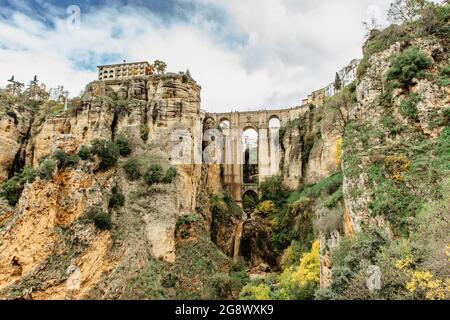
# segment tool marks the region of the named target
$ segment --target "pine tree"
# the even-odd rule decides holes
[[[334,84],[334,88],[337,92],[338,91],[342,88],[342,84],[341,79],[338,73],[336,73],[336,75]]]

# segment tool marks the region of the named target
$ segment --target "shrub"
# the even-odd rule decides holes
[[[150,167],[147,171],[144,176],[144,180],[146,184],[150,186],[154,184],[161,183],[163,178],[163,170],[161,166],[156,164],[151,166]]]
[[[4,198],[11,206],[15,206],[17,203],[23,190],[25,183],[32,183],[35,179],[37,175],[36,171],[29,165],[25,166],[20,174],[16,174],[10,179],[4,183],[0,187],[0,197]]]
[[[163,183],[169,184],[173,182],[177,175],[177,169],[174,167],[170,167],[166,172],[162,180]]]
[[[27,165],[23,168],[21,175],[20,173],[20,178],[24,184],[27,183],[32,183],[35,179],[37,175],[36,171],[31,166]]]
[[[52,157],[57,163],[58,168],[61,169],[65,168],[67,166],[67,162],[69,157],[67,153],[63,150],[59,149],[54,152]]]
[[[187,215],[184,215],[179,218],[176,224],[176,228],[177,230],[186,225],[190,225],[198,221],[199,219],[197,215],[195,214],[191,214]]]
[[[118,208],[123,206],[125,203],[125,196],[122,194],[117,186],[114,186],[111,191],[111,195],[109,201],[109,208],[112,209]]]
[[[86,211],[84,215],[84,220],[88,222],[92,222],[99,230],[110,230],[112,227],[112,222],[110,214],[109,214],[105,212],[99,207],[92,207]]]
[[[117,162],[120,155],[119,147],[111,141],[99,139],[95,139],[92,144],[92,154],[97,155],[101,159],[100,168],[102,170],[106,170],[115,165]]]
[[[418,47],[412,47],[405,50],[401,53],[395,57],[386,75],[388,81],[394,81],[396,87],[407,88],[411,85],[414,78],[420,79],[425,76],[424,70],[428,69],[432,65],[433,61],[425,55],[419,51]]]
[[[122,157],[126,157],[131,154],[132,151],[130,146],[129,139],[124,135],[118,135],[115,140],[115,143],[118,147],[119,153]]]
[[[400,104],[400,108],[403,115],[414,121],[418,119],[418,114],[417,105],[419,101],[420,103],[420,97],[418,94],[414,93],[413,94],[409,94],[406,98],[404,98]]]
[[[286,269],[299,262],[302,255],[302,247],[298,241],[294,240],[293,240],[288,248],[284,250],[280,263],[283,269]]]
[[[270,300],[270,287],[264,284],[261,284],[257,286],[248,285],[243,288],[240,294],[240,299],[245,300]]]
[[[419,20],[419,25],[425,34],[431,34],[436,36],[444,40],[444,41],[448,41],[450,32],[450,27],[449,23],[450,15],[450,4],[445,4],[439,5],[432,3],[428,3],[425,9],[422,13],[422,19]]]
[[[288,193],[287,188],[284,186],[282,177],[278,175],[278,176],[269,177],[264,181],[260,185],[260,191],[262,195],[262,200],[270,200],[278,206],[279,204],[284,202],[287,197]]]
[[[146,142],[147,140],[148,142],[149,136],[149,130],[150,132],[148,124],[146,124],[142,126],[140,132],[141,139]]]
[[[78,165],[79,159],[77,155],[69,156],[64,150],[58,149],[60,150],[55,151],[52,157],[56,162],[59,169],[64,169],[68,167],[75,167]]]
[[[212,287],[215,294],[218,298],[223,299],[232,299],[242,288],[242,283],[237,279],[225,273],[220,273],[215,275],[212,279]]]
[[[13,118],[15,126],[16,125],[18,124],[18,119],[17,115],[14,111],[10,110],[9,109],[6,113],[9,117]]]
[[[23,185],[19,177],[17,176],[16,176],[3,183],[0,190],[0,197],[4,198],[11,206],[15,206],[17,203],[23,190]]]
[[[45,179],[48,180],[52,179],[54,173],[57,167],[57,163],[55,161],[48,159],[42,162],[38,170],[38,175],[41,179]]]
[[[257,205],[257,206],[254,212],[255,214],[263,216],[271,216],[277,213],[277,209],[275,205],[272,201],[268,200],[266,200]]]
[[[443,115],[447,124],[450,124],[450,107],[448,108],[445,110],[444,109]]]
[[[78,150],[78,155],[81,159],[87,161],[85,160],[90,160],[92,155],[92,150],[88,146],[82,145],[80,148],[79,152]]]
[[[127,178],[131,181],[135,181],[139,179],[140,179],[141,175],[140,166],[139,160],[135,158],[130,158],[132,159],[129,159],[124,163],[123,168],[127,176]]]

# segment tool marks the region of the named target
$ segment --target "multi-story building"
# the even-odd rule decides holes
[[[343,87],[347,86],[353,82],[357,77],[357,70],[360,60],[358,59],[354,59],[346,66],[338,72]],[[336,92],[335,88],[334,87],[334,82],[325,87],[325,96],[329,97],[333,96]]]
[[[98,79],[101,81],[111,81],[133,79],[131,78],[142,77],[151,74],[151,65],[147,62],[138,62],[134,63],[128,63],[98,66]]]

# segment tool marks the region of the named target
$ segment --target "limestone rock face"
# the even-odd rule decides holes
[[[379,101],[379,97],[385,92],[384,83],[385,76],[390,66],[392,57],[405,48],[406,44],[400,42],[393,45],[388,49],[375,54],[370,58],[368,70],[360,81],[356,89],[358,103],[351,109],[351,119],[357,119],[358,123],[368,125],[376,132],[383,132],[387,129],[382,126],[382,120],[387,110]],[[413,123],[400,111],[400,104],[406,97],[408,93],[396,88],[392,94],[392,118],[404,128],[410,128],[431,137],[435,137],[439,135],[443,127],[441,123],[435,123],[449,103],[450,99],[447,88],[438,86],[427,79],[419,80],[415,79],[413,85],[409,90],[411,94],[417,94],[421,97],[417,105],[417,120]],[[371,201],[370,190],[368,183],[367,171],[371,162],[361,142],[356,140],[347,142],[352,145],[352,154],[359,154],[357,167],[358,175],[354,176],[344,175],[344,183],[343,188],[345,201],[349,214],[349,218],[355,231],[359,231],[363,225],[372,224],[383,228],[392,236],[392,231],[387,221],[382,217],[373,217],[368,206]],[[416,39],[411,45],[416,45],[420,51],[431,59],[443,52],[442,46],[433,40]],[[372,135],[368,141],[372,149],[377,148],[390,142],[382,140],[378,135]],[[349,170],[349,166],[356,166],[347,162],[348,157],[344,149],[343,164],[344,173]],[[401,139],[408,140],[410,133],[402,131]],[[357,197],[350,195],[357,191]]]
[[[257,267],[262,264],[268,265],[274,268],[277,264],[277,257],[272,248],[271,239],[272,239],[271,224],[268,219],[257,216],[253,216],[252,218],[246,221],[243,226],[243,231],[240,246],[240,254],[251,268]]]
[[[37,179],[34,183],[26,186],[16,208],[11,208],[2,202],[0,218],[0,297],[10,298],[21,291],[22,285],[28,289],[23,294],[31,298],[54,299],[93,297],[118,298],[130,279],[142,268],[148,259],[160,259],[168,264],[175,261],[175,231],[178,218],[196,212],[198,195],[201,185],[201,164],[193,157],[176,158],[179,150],[187,150],[190,156],[202,143],[202,130],[200,114],[200,88],[194,81],[184,79],[178,75],[164,75],[127,81],[117,86],[108,86],[101,82],[94,82],[88,85],[78,105],[72,106],[68,113],[55,117],[44,116],[33,122],[31,113],[21,109],[16,124],[13,119],[2,115],[0,119],[0,134],[2,155],[0,159],[0,180],[7,178],[17,154],[23,149],[25,163],[37,167],[40,160],[60,148],[71,155],[76,153],[82,145],[90,145],[94,139],[114,140],[119,133],[128,136],[133,150],[132,156],[141,159],[142,163],[160,163],[166,171],[172,163],[177,169],[177,177],[172,184],[145,187],[142,181],[129,181],[121,168],[125,159],[120,159],[117,167],[104,172],[97,170],[98,162],[81,161],[77,169],[58,170],[50,181]],[[96,206],[108,211],[109,196],[114,185],[127,197],[124,207],[111,214],[115,230],[101,233],[81,219],[87,209]],[[75,270],[80,269],[80,288],[72,292],[66,288],[66,279],[56,256],[60,256]],[[220,184],[220,167],[209,169],[208,192],[218,191]],[[31,288],[24,283],[31,280],[39,284]],[[185,137],[187,141],[180,141],[180,136]]]
[[[6,112],[0,111],[0,184],[6,180],[7,180],[11,169],[16,158],[19,159],[21,151],[26,141],[33,119],[32,111],[20,106],[14,106],[8,113]]]
[[[289,189],[293,190],[297,188],[301,180],[302,176],[302,144],[300,132],[299,128],[294,128],[287,131],[283,139],[284,153],[283,164],[282,162],[284,183]]]
[[[339,171],[339,166],[337,162],[338,154],[338,144],[341,139],[341,134],[334,129],[332,123],[329,119],[325,118],[322,122],[320,130],[321,134],[321,138],[316,140],[310,154],[306,168],[305,182],[307,185],[316,183],[330,176]]]
[[[340,168],[337,162],[338,144],[341,139],[341,134],[333,126],[333,120],[327,113],[323,105],[315,108],[310,109],[306,113],[299,115],[298,123],[292,122],[286,130],[282,142],[283,152],[281,164],[284,183],[289,189],[294,190],[298,188],[300,184],[307,185],[314,184],[338,172]]]

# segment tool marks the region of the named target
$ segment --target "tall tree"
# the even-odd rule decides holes
[[[336,75],[334,84],[334,88],[337,92],[338,91],[342,88],[342,82],[340,77],[338,73],[336,73]]]
[[[425,0],[395,0],[391,4],[388,13],[388,17],[391,23],[399,24],[407,21],[411,21],[416,19],[427,5],[429,2]]]
[[[158,73],[159,74],[164,74],[167,67],[167,64],[164,62],[160,60],[156,60],[153,65],[156,70]]]

